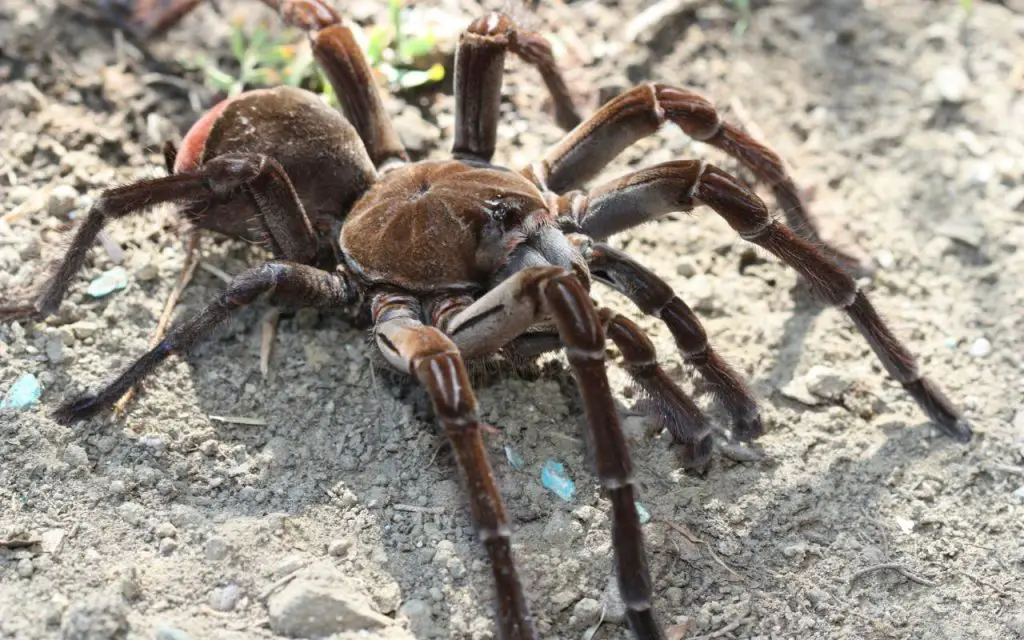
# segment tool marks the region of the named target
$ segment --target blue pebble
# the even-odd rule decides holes
[[[571,501],[575,488],[573,481],[566,476],[564,466],[560,463],[550,459],[543,464],[541,475],[542,484],[545,488],[554,493],[559,497],[567,502]]]
[[[19,409],[26,408],[33,405],[38,402],[41,396],[41,387],[37,378],[32,373],[27,373],[18,378],[8,391],[0,403],[0,409],[8,408]]]

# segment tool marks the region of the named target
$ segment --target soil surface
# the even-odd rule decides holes
[[[768,431],[754,446],[719,446],[706,476],[683,473],[667,439],[637,413],[622,369],[611,368],[635,462],[658,615],[678,638],[1024,638],[1024,40],[1024,14],[1019,3],[896,0],[756,2],[745,17],[726,2],[675,0],[649,25],[633,22],[647,2],[542,3],[533,25],[544,32],[560,24],[560,60],[586,109],[634,83],[657,79],[709,94],[730,118],[776,147],[809,195],[826,237],[871,259],[878,269],[864,290],[977,428],[968,446],[941,436],[879,364],[843,313],[816,305],[792,272],[744,243],[708,209],[669,217],[615,240],[664,277],[700,313],[717,348],[748,377],[761,400]],[[109,226],[114,252],[98,247],[57,315],[46,322],[0,323],[0,395],[28,372],[42,383],[42,400],[27,409],[0,409],[0,636],[15,638],[263,638],[291,632],[340,602],[352,610],[344,637],[493,638],[491,574],[474,533],[458,474],[418,391],[373,368],[367,334],[338,315],[286,312],[279,322],[267,379],[260,373],[261,304],[245,310],[187,357],[170,359],[148,380],[122,420],[104,416],[66,429],[48,418],[58,403],[99,386],[142,354],[183,265],[186,248],[172,209],[159,209]],[[227,22],[205,5],[144,55],[131,42],[52,1],[0,0],[0,288],[5,298],[38,283],[45,264],[61,255],[71,222],[108,186],[163,174],[160,143],[179,137],[213,99],[196,72],[183,73],[174,60],[184,51],[230,58]],[[486,442],[514,527],[515,551],[543,638],[579,638],[604,614],[594,639],[629,638],[613,584],[608,502],[601,498],[581,439],[581,408],[561,356],[531,379],[497,375],[478,391],[482,415],[501,429]],[[516,166],[537,157],[560,137],[536,74],[522,63],[510,62],[497,160]],[[414,156],[444,157],[450,144],[453,100],[443,91],[387,101]],[[201,265],[177,306],[176,318],[194,313],[224,285],[215,272],[236,274],[265,257],[256,247],[205,236]],[[605,177],[671,158],[701,157],[747,177],[731,159],[668,128],[624,153]],[[669,374],[690,391],[694,387],[667,330],[614,294],[596,295],[648,328]],[[563,463],[577,490],[568,503],[541,487],[540,468],[549,458]],[[128,287],[94,299],[85,288],[117,259],[121,247]],[[223,13],[267,18],[261,6],[221,2]],[[351,7],[364,24],[383,17],[381,5]],[[468,24],[474,2],[442,8]],[[700,397],[723,432],[728,421],[708,398]],[[511,465],[505,447],[522,457],[521,470]]]

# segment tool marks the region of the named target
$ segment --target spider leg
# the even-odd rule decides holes
[[[600,308],[599,315],[607,335],[618,347],[622,354],[626,371],[634,381],[646,394],[645,400],[651,410],[651,416],[672,435],[674,441],[682,445],[681,460],[684,466],[691,469],[702,470],[706,468],[712,451],[711,429],[701,411],[689,396],[669,377],[658,363],[655,347],[639,326],[625,317],[607,308]]]
[[[684,362],[695,367],[711,389],[713,394],[723,405],[733,419],[732,432],[734,439],[741,441],[751,440],[761,435],[764,429],[757,403],[744,378],[732,368],[710,344],[706,332],[695,313],[671,288],[665,281],[624,253],[604,244],[596,244],[584,252],[593,277],[628,297],[645,313],[659,318],[666,324],[683,356]]]
[[[156,204],[175,202],[191,203],[226,197],[239,189],[246,189],[252,197],[275,255],[299,262],[309,262],[315,257],[317,248],[316,237],[287,175],[279,163],[266,156],[233,154],[215,157],[196,170],[137,182],[133,184],[109,189],[98,198],[83,221],[77,228],[69,248],[50,280],[34,303],[14,306],[0,306],[0,318],[37,316],[46,317],[56,311],[65,295],[75,274],[80,270],[87,253],[108,221],[140,212]]]
[[[857,259],[824,242],[806,205],[780,157],[771,149],[729,122],[723,121],[713,104],[705,98],[693,92],[663,84],[652,83],[635,87],[610,101],[546,153],[543,159],[522,172],[540,186],[559,193],[578,188],[595,176],[612,160],[633,143],[656,132],[666,122],[672,122],[690,137],[720,149],[743,164],[771,188],[789,226],[828,256],[856,274],[866,270]]]
[[[744,239],[764,248],[802,275],[819,297],[829,304],[845,311],[872,349],[888,373],[906,389],[926,414],[948,435],[962,442],[971,440],[972,428],[938,386],[922,375],[912,354],[881,318],[866,295],[847,272],[807,241],[771,217],[765,204],[736,178],[714,166],[700,161],[678,161],[657,165],[631,174],[595,189],[589,197],[578,194],[564,197],[558,204],[575,218],[574,222],[586,233],[601,237],[632,227],[670,212],[691,210],[696,204],[705,204],[717,213]]]
[[[409,158],[386,112],[371,69],[350,28],[343,24],[340,15],[324,0],[261,0],[268,6],[278,11],[285,23],[305,31],[309,38],[315,58],[326,74],[347,118],[356,129],[374,165],[378,168],[393,162],[407,162]]]
[[[553,320],[580,391],[590,429],[590,439],[593,447],[597,478],[612,503],[612,543],[615,550],[619,588],[627,608],[627,620],[639,640],[664,639],[651,607],[652,582],[648,568],[643,536],[636,507],[632,464],[606,373],[604,352],[605,336],[601,319],[584,287],[576,276],[560,267],[531,267],[515,273],[446,323],[445,331],[466,357],[493,352],[548,316]]]
[[[139,359],[95,396],[85,396],[64,404],[54,414],[55,420],[64,425],[89,418],[112,406],[130,389],[151,373],[170,355],[185,352],[209,334],[235,310],[251,303],[261,294],[273,291],[278,299],[304,306],[334,308],[346,306],[356,302],[359,294],[346,273],[342,271],[330,272],[299,264],[275,261],[248,270],[238,275],[221,295],[193,317],[173,328],[162,342]]]
[[[557,124],[568,131],[581,122],[565,82],[555,63],[550,44],[538,34],[520,30],[510,16],[496,12],[492,12],[474,21],[462,34],[456,50],[454,80],[456,101],[455,114],[455,140],[451,151],[456,158],[490,162],[495,149],[505,52],[510,50],[528,63],[537,68],[554,101]]]
[[[489,556],[496,587],[498,606],[498,635],[504,640],[514,640],[536,638],[532,616],[519,579],[511,547],[508,519],[485,451],[482,436],[485,426],[478,417],[476,401],[464,361],[456,345],[437,328],[424,325],[420,320],[414,301],[398,296],[381,295],[374,299],[375,340],[383,355],[394,367],[415,377],[428,393],[436,414],[451,445],[467,483],[470,508],[478,534]]]

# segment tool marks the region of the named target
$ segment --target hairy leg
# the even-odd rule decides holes
[[[496,588],[498,636],[504,640],[532,639],[536,637],[533,620],[519,577],[512,552],[508,519],[487,458],[482,436],[485,426],[478,416],[476,402],[465,364],[456,345],[437,328],[424,325],[419,318],[418,304],[414,299],[400,295],[381,295],[373,300],[374,333],[376,344],[390,364],[414,377],[426,389],[445,434],[451,444],[467,485],[470,507],[476,529],[490,559]]]
[[[652,135],[666,122],[672,122],[690,137],[720,149],[739,161],[770,187],[790,227],[806,240],[846,268],[856,272],[866,270],[856,259],[825,243],[820,236],[813,218],[780,157],[771,149],[729,122],[723,121],[712,103],[697,93],[663,84],[654,83],[637,86],[610,101],[546,153],[543,159],[522,172],[541,187],[560,193],[580,187],[596,175],[627,147],[642,138]]]
[[[550,45],[539,35],[519,29],[513,20],[505,14],[493,12],[474,21],[462,34],[456,51],[455,72],[455,139],[452,151],[456,158],[489,162],[495,150],[505,52],[511,51],[538,69],[554,101],[557,124],[567,130],[577,126],[581,121],[563,78],[555,63]]]
[[[371,69],[350,28],[342,23],[341,16],[324,0],[262,0],[265,4],[278,11],[284,22],[303,30],[308,34],[315,59],[324,70],[341,104],[346,117],[356,129],[374,165],[379,168],[394,162],[407,162],[409,158],[387,115]]]
[[[89,418],[114,405],[128,390],[150,374],[170,355],[185,352],[208,335],[235,310],[251,303],[261,294],[272,291],[278,299],[303,306],[333,308],[349,306],[357,301],[358,293],[347,273],[342,271],[328,272],[304,265],[284,262],[270,262],[239,274],[220,296],[192,318],[172,328],[166,338],[95,395],[82,397],[61,406],[54,414],[55,419],[64,425]]]
[[[624,253],[604,244],[597,243],[583,250],[594,278],[618,291],[632,300],[641,311],[661,319],[669,329],[686,363],[695,367],[716,399],[721,403],[732,418],[732,434],[734,439],[741,441],[751,440],[761,435],[764,429],[756,399],[742,376],[732,368],[710,344],[706,332],[695,313],[671,288],[665,281]]]
[[[741,237],[767,250],[802,275],[822,300],[845,311],[891,376],[903,386],[928,416],[948,435],[962,442],[970,441],[972,428],[938,386],[922,375],[912,354],[880,317],[868,298],[848,273],[809,242],[772,218],[765,204],[736,178],[714,166],[700,161],[675,161],[641,170],[596,188],[588,195],[578,193],[565,196],[557,203],[570,223],[589,235],[603,237],[643,223],[673,211],[689,211],[699,204],[707,205],[725,220]]]
[[[612,503],[612,543],[616,553],[616,565],[620,592],[627,607],[627,619],[638,639],[649,640],[665,638],[651,608],[652,583],[647,563],[644,541],[635,504],[632,463],[608,381],[604,356],[605,336],[601,319],[587,292],[576,276],[559,267],[533,267],[517,272],[445,323],[444,330],[465,355],[481,356],[499,349],[539,322],[553,321],[579,388],[585,409],[598,480]]]

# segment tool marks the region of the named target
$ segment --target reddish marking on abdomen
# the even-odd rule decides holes
[[[178,173],[195,170],[199,167],[206,141],[215,122],[224,110],[235,98],[227,98],[215,105],[192,126],[183,139],[174,164],[174,173]]]

